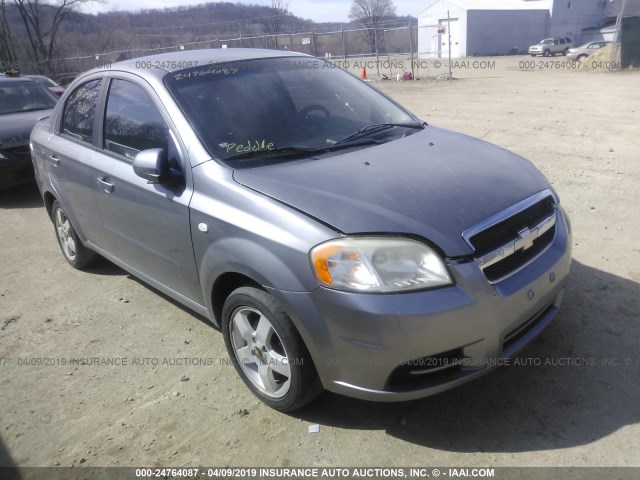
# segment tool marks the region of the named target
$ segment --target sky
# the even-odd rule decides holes
[[[289,0],[289,10],[296,16],[318,22],[337,21],[348,21],[348,15],[351,4],[351,0]],[[100,2],[90,3],[83,8],[83,12],[90,13],[104,12],[116,10],[134,10],[171,7],[193,4],[206,3],[205,1],[194,0],[185,2],[181,0],[107,0]],[[416,18],[427,3],[426,1],[406,0],[394,0],[397,15],[412,15]],[[248,4],[271,5],[271,0],[226,0],[228,1]]]

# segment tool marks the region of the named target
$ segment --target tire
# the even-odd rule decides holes
[[[545,57],[549,57],[551,54],[549,50],[547,49],[548,50],[544,50],[543,55]]]
[[[535,57],[538,55],[536,54],[531,54],[531,57]]]
[[[281,305],[268,293],[253,287],[241,287],[232,292],[224,303],[222,314],[222,328],[226,347],[239,375],[247,386],[262,402],[279,411],[288,412],[301,408],[319,396],[324,391],[308,351],[301,337]]]
[[[96,253],[86,248],[79,238],[74,227],[59,202],[57,200],[52,203],[52,219],[57,240],[64,257],[73,268],[82,269],[95,263],[99,257]]]
[[[564,52],[563,50],[563,55],[566,56],[567,56],[569,52],[569,48],[565,48]]]
[[[579,55],[576,60],[579,62],[581,62],[585,59],[588,58],[588,55],[582,54],[583,55]]]

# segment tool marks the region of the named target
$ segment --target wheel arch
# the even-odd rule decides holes
[[[194,245],[197,260],[202,295],[213,324],[220,327],[220,313],[225,299],[231,291],[242,286],[255,286],[267,292],[271,289],[287,291],[308,292],[319,286],[312,275],[307,254],[286,248],[269,248],[253,240],[236,236],[230,236],[218,239],[206,245]],[[305,266],[309,270],[307,276],[303,271]]]
[[[53,203],[58,199],[49,191],[45,191],[43,195],[43,199],[45,207],[45,208],[50,219],[53,219],[53,214],[52,209]]]
[[[253,287],[263,291],[266,291],[261,284],[245,274],[237,272],[230,271],[222,274],[217,277],[213,284],[210,295],[211,308],[212,316],[212,320],[217,327],[221,327],[221,319],[223,307],[226,300],[232,292],[242,287]]]

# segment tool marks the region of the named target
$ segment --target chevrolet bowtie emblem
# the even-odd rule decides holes
[[[519,244],[524,252],[533,246],[534,238],[530,229],[529,228],[525,228],[518,232],[519,238],[520,239]]]

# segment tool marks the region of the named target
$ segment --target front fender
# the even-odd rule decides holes
[[[308,292],[318,287],[317,282],[313,279],[311,269],[306,258],[299,258],[295,261],[286,262],[273,251],[251,240],[237,237],[226,237],[211,243],[203,253],[199,266],[200,283],[203,289],[203,295],[209,311],[213,312],[211,295],[217,280],[225,274],[232,273],[243,275],[266,288],[300,292]],[[301,263],[307,267],[301,271],[299,267]]]

